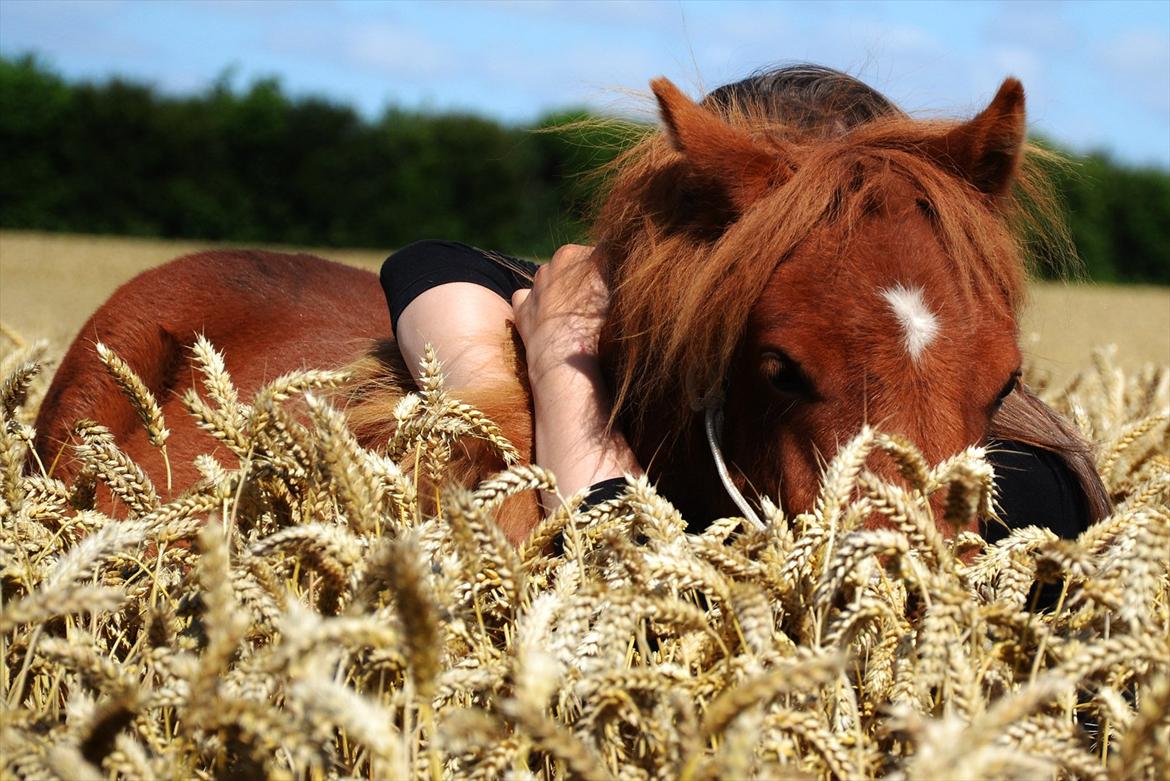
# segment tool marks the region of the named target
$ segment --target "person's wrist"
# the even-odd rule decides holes
[[[591,381],[601,377],[600,361],[595,346],[591,345],[558,343],[548,346],[535,343],[527,352],[526,361],[529,377],[534,393],[546,386],[571,381],[575,378],[587,378]]]
[[[533,400],[538,443],[548,435],[559,436],[559,432],[573,431],[578,440],[604,439],[608,427],[611,408],[608,391],[600,372],[567,365],[560,367],[545,375],[543,381],[533,386]]]

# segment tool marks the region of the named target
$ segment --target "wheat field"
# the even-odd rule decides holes
[[[928,465],[911,443],[866,428],[828,464],[814,511],[792,516],[765,502],[761,532],[732,517],[691,535],[679,513],[645,481],[631,481],[624,496],[582,512],[579,496],[567,497],[518,550],[505,540],[491,519],[507,496],[534,489],[555,490],[555,475],[516,460],[494,425],[443,390],[441,366],[428,358],[420,391],[405,397],[395,411],[396,435],[378,452],[359,447],[330,397],[347,379],[342,372],[304,371],[279,378],[243,399],[212,344],[195,345],[204,390],[185,406],[233,457],[200,456],[201,482],[180,495],[150,482],[97,421],[79,422],[77,453],[87,467],[71,486],[26,463],[35,412],[56,350],[7,326],[0,342],[0,775],[25,779],[979,779],[1155,779],[1170,765],[1170,373],[1164,361],[1126,370],[1111,349],[1085,356],[1068,382],[1035,374],[1033,386],[1096,444],[1098,466],[1115,505],[1111,516],[1072,541],[1026,526],[993,546],[969,532],[947,537],[937,528],[994,512],[993,472],[979,447]],[[499,449],[509,468],[477,486],[446,486],[432,502],[416,475],[442,476],[457,442],[470,436]],[[112,352],[102,358],[134,404],[153,444],[165,452],[169,424],[146,389]],[[887,483],[865,468],[870,453],[885,451],[901,466],[904,484]],[[93,509],[99,483],[116,496],[127,515],[114,520]],[[874,511],[888,518],[886,529],[861,526]],[[1041,585],[1053,591],[1052,605],[1036,608]]]

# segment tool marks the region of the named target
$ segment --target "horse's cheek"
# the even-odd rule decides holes
[[[809,420],[792,419],[777,432],[778,447],[775,451],[773,469],[778,467],[779,483],[779,497],[785,511],[791,514],[809,511],[815,503],[819,484],[819,470],[817,465],[818,439],[805,432],[816,427]]]

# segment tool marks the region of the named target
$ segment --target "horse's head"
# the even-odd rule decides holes
[[[1008,79],[985,111],[963,124],[921,123],[896,113],[837,133],[798,132],[750,111],[717,111],[691,101],[666,79],[653,83],[667,131],[624,164],[602,216],[599,239],[610,255],[614,302],[608,327],[618,399],[644,459],[665,441],[694,463],[701,458],[689,437],[697,409],[715,398],[725,398],[725,454],[751,492],[777,496],[788,511],[806,510],[814,500],[822,465],[866,423],[911,438],[934,462],[985,439],[999,404],[1016,386],[1020,361],[1015,317],[1024,279],[1023,264],[1007,219],[1024,142],[1024,95],[1019,82]]]

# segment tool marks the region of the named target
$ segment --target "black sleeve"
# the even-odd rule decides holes
[[[983,530],[985,539],[993,543],[1003,538],[1013,529],[1034,525],[1049,528],[1063,539],[1073,539],[1090,526],[1088,503],[1078,481],[1062,460],[1052,452],[1016,441],[993,442],[987,457],[995,469],[1000,514],[1007,527],[990,521]]]
[[[513,292],[531,286],[537,266],[531,262],[495,253],[486,252],[462,243],[436,240],[426,240],[413,243],[391,254],[381,266],[380,281],[388,303],[392,327],[396,333],[398,319],[407,305],[419,295],[432,287],[451,282],[471,282],[492,290],[510,303]]]
[[[626,477],[616,477],[607,479],[591,485],[588,493],[578,508],[577,512],[586,512],[604,502],[617,498],[623,494],[626,487]],[[551,543],[552,552],[554,556],[564,556],[564,532],[556,534]]]
[[[604,502],[617,498],[623,494],[627,484],[625,477],[616,477],[601,481],[590,486],[589,491],[578,510],[584,512]]]

